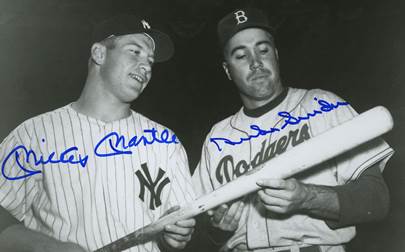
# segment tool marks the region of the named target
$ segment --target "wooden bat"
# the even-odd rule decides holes
[[[212,192],[205,195],[152,223],[95,251],[98,252],[114,252],[123,250],[139,244],[144,243],[156,238],[158,234],[164,230],[164,226],[175,223],[180,220],[193,217],[215,207],[238,198],[242,196],[256,191],[261,188],[255,182],[263,178],[287,178],[291,176],[330,159],[360,145],[377,137],[391,130],[393,126],[393,120],[388,110],[382,106],[378,106],[365,112],[342,124],[333,128],[298,145],[284,153],[271,159],[257,168],[230,182]],[[317,150],[311,152],[308,150]]]

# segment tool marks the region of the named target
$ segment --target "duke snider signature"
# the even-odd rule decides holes
[[[218,137],[210,138],[210,142],[214,143],[219,151],[223,151],[222,150],[220,143],[231,145],[238,145],[246,141],[262,136],[276,132],[278,132],[282,130],[289,125],[294,125],[298,124],[302,121],[308,120],[313,117],[317,116],[317,115],[329,112],[336,109],[341,106],[346,106],[350,103],[346,102],[339,101],[334,104],[329,102],[325,100],[314,97],[314,100],[320,105],[319,110],[312,110],[314,111],[304,116],[293,117],[289,112],[283,111],[278,112],[278,115],[284,119],[284,124],[280,128],[276,128],[262,129],[257,125],[250,125],[250,128],[256,132],[255,134],[244,137],[237,140],[232,140],[225,138]]]

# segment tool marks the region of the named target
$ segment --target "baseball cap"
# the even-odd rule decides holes
[[[97,24],[94,29],[92,38],[92,42],[99,42],[109,37],[114,36],[119,36],[128,34],[143,33],[147,34],[153,40],[154,46],[154,57],[156,62],[162,62],[167,60],[171,58],[174,53],[174,46],[172,41],[168,35],[160,31],[151,28],[151,27],[147,21],[139,16],[127,14],[122,14],[103,21]]]
[[[246,9],[239,9],[232,12],[228,14],[220,20],[217,27],[217,31],[220,45],[223,50],[226,44],[235,34],[244,29],[251,28],[261,28],[267,31],[271,34],[274,34],[274,30],[271,26],[267,17],[263,12],[257,9],[251,8]]]

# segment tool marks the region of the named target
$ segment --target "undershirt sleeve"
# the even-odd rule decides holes
[[[351,181],[347,184],[333,187],[337,193],[340,207],[340,217],[338,221],[326,220],[326,224],[332,229],[335,229],[358,224],[367,222],[380,220],[387,215],[389,208],[389,195],[388,188],[383,178],[379,168],[379,163],[376,163],[363,172],[358,179]]]

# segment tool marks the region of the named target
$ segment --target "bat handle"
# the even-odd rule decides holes
[[[196,211],[193,206],[187,206],[189,207],[182,208],[165,216],[164,216],[157,221],[141,228],[130,234],[112,242],[108,244],[103,247],[96,250],[93,252],[115,252],[124,250],[137,245],[143,244],[152,240],[156,240],[156,239],[163,230],[166,225],[173,224],[178,221],[187,218],[197,215]]]
[[[151,229],[151,225],[147,225],[147,226],[128,235],[123,237],[108,244],[103,247],[96,250],[93,252],[116,252],[121,251],[140,244],[150,241],[154,239],[162,232],[164,227],[160,227],[153,226],[153,229]]]

